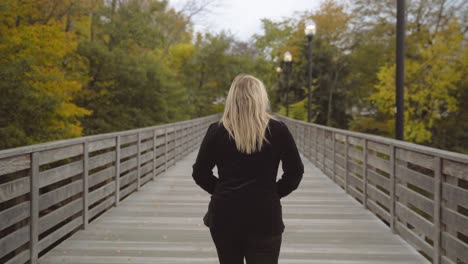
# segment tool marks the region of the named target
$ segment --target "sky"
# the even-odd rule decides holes
[[[247,41],[253,34],[261,32],[261,18],[267,18],[278,21],[285,17],[292,17],[295,11],[307,11],[316,10],[320,4],[321,0],[229,0],[217,0],[214,6],[211,7],[209,13],[194,18],[195,27],[195,31],[201,31],[218,32],[222,30],[227,30],[240,40]],[[170,0],[170,4],[176,8],[181,6],[188,0]]]

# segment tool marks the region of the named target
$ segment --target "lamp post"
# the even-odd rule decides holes
[[[396,76],[395,81],[396,91],[395,124],[395,138],[399,140],[404,140],[404,72],[405,36],[405,0],[397,0],[397,23],[396,25],[397,29],[396,52]]]
[[[307,121],[311,123],[311,106],[312,94],[311,90],[312,82],[312,63],[311,65],[312,57],[312,44],[313,38],[316,32],[316,27],[314,23],[310,22],[305,28],[305,34],[308,40],[308,62],[307,60],[308,68],[308,73],[307,77],[308,83],[308,104]]]
[[[286,116],[289,116],[289,99],[288,101],[289,93],[289,88],[290,90],[289,81],[289,77],[291,70],[292,58],[292,54],[288,51],[286,51],[283,58],[283,61],[285,65],[286,83]]]

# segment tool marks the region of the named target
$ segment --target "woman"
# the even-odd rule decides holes
[[[244,263],[244,256],[248,264],[276,264],[278,260],[283,232],[285,227],[282,218],[282,208],[280,200],[297,188],[302,178],[304,167],[292,135],[285,124],[269,113],[269,99],[263,83],[253,76],[243,74],[236,77],[233,81],[226,99],[224,114],[220,120],[210,124],[199,150],[193,169],[192,176],[197,185],[212,195],[209,205],[209,230],[217,251],[220,264],[235,264]],[[277,183],[276,178],[280,160],[284,174]],[[216,164],[219,177],[214,176],[212,170]]]

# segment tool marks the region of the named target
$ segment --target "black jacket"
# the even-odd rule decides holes
[[[203,139],[195,162],[192,166],[193,170],[192,177],[197,184],[211,195],[209,206],[211,211],[210,228],[222,232],[239,232],[243,231],[254,234],[272,235],[282,233],[285,227],[283,222],[280,198],[285,197],[298,187],[303,175],[304,167],[292,135],[285,124],[281,121],[270,119],[265,136],[270,143],[265,140],[261,151],[249,155],[238,152],[234,140],[230,138],[227,131],[221,123],[215,122],[210,124]],[[284,173],[278,181],[276,180],[280,159]],[[212,170],[216,164],[220,178],[215,177]]]

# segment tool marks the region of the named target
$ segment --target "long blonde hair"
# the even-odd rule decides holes
[[[238,150],[243,153],[249,154],[261,150],[263,145],[263,139],[270,143],[265,137],[266,128],[270,119],[278,120],[275,116],[269,113],[270,109],[270,102],[263,82],[253,76],[246,74],[240,74],[234,78],[226,99],[224,112],[220,121],[229,133],[230,137],[234,139]]]

